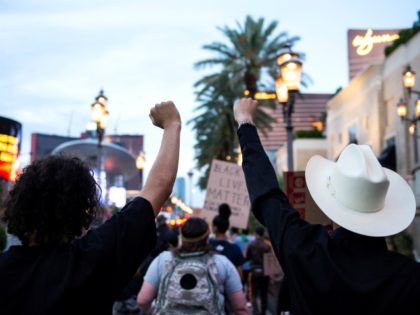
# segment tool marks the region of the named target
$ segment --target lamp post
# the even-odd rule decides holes
[[[136,159],[136,167],[139,171],[139,189],[141,190],[143,186],[143,172],[146,162],[145,157],[145,153],[142,151],[140,151],[139,154]]]
[[[293,125],[292,118],[296,96],[300,88],[302,65],[299,54],[292,51],[290,44],[286,46],[286,50],[277,57],[277,63],[280,69],[280,75],[277,79],[275,84],[276,86],[276,94],[278,102],[282,105],[282,110],[285,123],[286,121],[287,143],[287,159],[288,171],[293,171],[294,167],[293,154]]]
[[[418,99],[414,102],[414,115],[410,116],[408,112],[408,107],[412,102],[412,94],[415,94],[420,97],[420,91],[412,90],[415,84],[416,74],[411,68],[408,64],[402,75],[403,83],[405,90],[403,94],[403,98],[401,98],[397,105],[397,113],[401,120],[407,122],[408,126],[408,131],[412,137],[413,145],[414,167],[418,165],[419,159],[418,147],[417,134],[417,123],[420,119],[420,98],[416,98]]]
[[[98,184],[102,189],[102,172],[103,168],[102,153],[102,143],[106,128],[108,120],[109,113],[106,107],[108,99],[104,94],[104,92],[102,89],[99,94],[95,99],[95,102],[91,106],[92,120],[96,125],[96,134],[98,141],[97,148],[98,146],[97,162]]]
[[[96,132],[98,140],[98,147],[101,147],[105,130],[106,129],[109,113],[107,109],[106,108],[107,102],[108,100],[104,94],[103,90],[101,90],[99,94],[95,99],[95,102],[91,105],[92,115],[92,120],[96,125]]]

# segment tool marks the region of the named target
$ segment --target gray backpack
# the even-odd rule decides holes
[[[165,269],[161,279],[154,314],[158,315],[181,314],[190,314],[203,315],[214,314],[225,315],[224,307],[219,298],[219,283],[216,265],[212,256],[208,254],[199,253],[177,255],[173,254],[173,259],[165,262]]]

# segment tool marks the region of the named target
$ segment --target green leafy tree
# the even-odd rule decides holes
[[[200,61],[195,64],[196,69],[211,68],[216,68],[216,72],[208,74],[195,83],[198,106],[195,110],[198,114],[189,121],[196,133],[197,142],[195,146],[197,168],[201,170],[203,175],[199,180],[199,186],[205,189],[212,159],[236,161],[239,152],[232,106],[235,100],[243,96],[245,89],[249,91],[251,97],[259,90],[273,90],[274,80],[277,75],[276,57],[288,44],[297,41],[298,37],[289,38],[285,32],[274,35],[278,22],[271,22],[266,26],[263,18],[256,20],[248,16],[243,26],[237,22],[237,28],[224,27],[219,29],[226,38],[227,42],[214,42],[202,47],[212,53],[214,57]],[[274,101],[261,101],[256,113],[255,122],[258,128],[264,133],[269,130],[274,119],[268,115],[264,108],[276,106]]]

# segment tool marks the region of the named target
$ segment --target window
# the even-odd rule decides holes
[[[357,136],[357,126],[355,123],[348,128],[348,138],[349,143],[353,143],[357,144],[358,143]]]

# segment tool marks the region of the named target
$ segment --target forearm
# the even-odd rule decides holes
[[[251,205],[253,206],[258,198],[270,192],[279,190],[276,174],[262,146],[256,129],[254,126],[245,124],[239,128],[238,133],[240,143],[243,157],[243,163],[242,165],[245,176],[248,192],[250,196]]]
[[[178,166],[179,158],[180,137],[181,123],[176,121],[166,128],[164,130],[160,148],[156,159],[153,165],[143,189],[140,195],[148,199],[151,203],[156,215],[159,211],[162,205],[171,193],[176,176]]]

